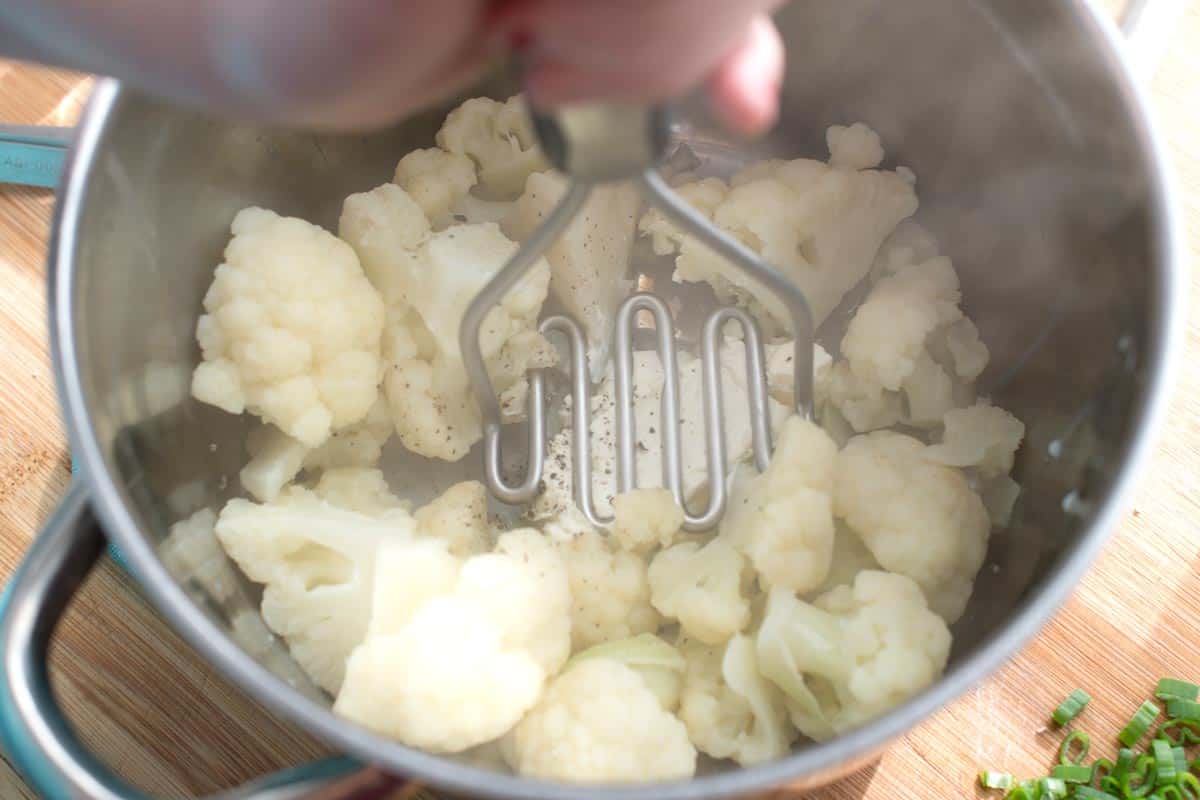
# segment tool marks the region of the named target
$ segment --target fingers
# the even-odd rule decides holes
[[[526,43],[528,60],[527,88],[534,102],[546,106],[593,99],[617,99],[654,102],[678,97],[701,85],[707,85],[717,115],[735,130],[749,135],[763,131],[776,117],[783,62],[783,46],[766,12],[778,5],[778,0],[606,0],[513,0],[496,9],[491,22],[497,34]]]
[[[730,129],[748,136],[758,135],[772,126],[778,117],[780,93],[784,72],[785,58],[783,43],[777,29],[767,16],[763,15],[752,20],[744,39],[729,53],[710,78],[707,86],[713,109],[717,115]]]

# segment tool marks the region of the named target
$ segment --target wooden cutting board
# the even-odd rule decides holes
[[[1186,360],[1166,430],[1128,516],[1072,599],[1031,645],[1000,672],[895,744],[876,764],[840,784],[812,795],[823,800],[970,797],[978,767],[987,766],[1025,775],[1044,774],[1059,741],[1043,730],[1046,712],[1070,689],[1081,684],[1096,694],[1086,725],[1103,749],[1160,675],[1200,676],[1200,534],[1200,339],[1194,326],[1188,326]],[[119,569],[107,561],[98,569],[68,615],[53,652],[52,667],[59,696],[89,746],[116,771],[153,796],[195,796],[230,787],[263,772],[302,762],[325,752],[320,744],[249,700],[201,660],[158,617]],[[0,189],[0,577],[5,581],[69,483],[69,458],[56,403],[46,341],[43,262],[52,193],[11,187]],[[1200,4],[1193,2],[1171,30],[1153,86],[1155,109],[1177,165],[1192,253],[1197,252],[1200,233]],[[83,77],[0,62],[0,120],[13,123],[72,124],[91,84]],[[34,797],[7,762],[0,761],[0,798]],[[1189,285],[1193,302],[1200,297],[1199,275]]]

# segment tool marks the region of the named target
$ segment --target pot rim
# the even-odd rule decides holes
[[[245,653],[189,599],[161,564],[153,547],[141,534],[107,465],[87,411],[88,404],[77,367],[73,301],[77,231],[109,118],[126,89],[110,78],[99,82],[82,117],[68,161],[55,210],[49,255],[49,324],[56,380],[72,449],[81,467],[78,480],[83,481],[106,534],[114,539],[149,596],[175,629],[204,657],[255,698],[324,741],[372,764],[438,788],[488,798],[520,797],[539,800],[687,800],[735,796],[814,775],[833,766],[866,759],[997,670],[1041,630],[1070,595],[1118,521],[1163,424],[1182,346],[1186,290],[1176,194],[1162,141],[1150,122],[1145,92],[1131,76],[1115,23],[1083,0],[1068,0],[1083,35],[1093,39],[1134,121],[1135,133],[1147,166],[1154,235],[1161,257],[1153,266],[1150,325],[1146,354],[1148,381],[1136,400],[1132,428],[1110,489],[1072,551],[1064,557],[1003,628],[927,690],[896,709],[857,730],[767,764],[673,782],[622,787],[595,787],[530,780],[474,767],[407,747],[364,730],[289,687]]]

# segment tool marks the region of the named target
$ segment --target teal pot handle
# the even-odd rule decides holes
[[[54,800],[150,800],[118,778],[81,744],[52,694],[47,667],[48,647],[54,630],[77,590],[104,551],[105,539],[90,510],[85,489],[76,481],[32,546],[0,598],[0,743],[41,796]],[[209,800],[295,800],[308,797],[347,800],[388,797],[388,790],[403,784],[346,758],[331,758],[271,775],[214,797]]]
[[[67,150],[73,137],[73,128],[65,127],[0,125],[0,183],[4,183],[47,188],[56,188],[65,163]]]

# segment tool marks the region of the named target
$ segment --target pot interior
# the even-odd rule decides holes
[[[1014,473],[1023,490],[1011,528],[995,534],[968,611],[956,626],[951,671],[1006,626],[1085,536],[1138,427],[1148,379],[1161,354],[1159,294],[1166,262],[1152,166],[1115,67],[1086,14],[1068,1],[844,0],[791,5],[779,18],[789,45],[784,117],[775,134],[746,150],[757,156],[824,157],[825,126],[863,121],[881,132],[891,163],[915,169],[922,206],[916,218],[934,232],[962,278],[966,311],[977,323],[993,357],[979,388],[1025,421],[1029,430]],[[157,543],[171,524],[206,506],[216,510],[238,490],[248,422],[189,399],[190,374],[199,357],[194,335],[196,318],[236,210],[253,203],[335,229],[343,197],[388,181],[401,154],[429,145],[452,101],[378,134],[316,136],[210,119],[122,90],[106,113],[106,130],[94,160],[78,224],[69,311],[80,386],[108,472],[144,537]],[[448,467],[393,455],[388,463],[395,490],[419,500],[481,466],[476,458]],[[228,631],[239,614],[254,613],[255,592],[248,583],[233,602],[219,603],[186,585],[216,625]],[[284,650],[265,643],[255,657],[290,680],[297,676]],[[507,97],[515,84],[500,76],[464,94]],[[300,685],[301,690],[328,704],[319,691]]]

